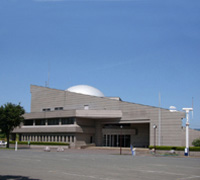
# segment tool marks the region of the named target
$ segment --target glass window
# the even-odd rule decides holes
[[[51,111],[51,109],[49,108],[45,108],[41,111]]]
[[[33,126],[33,120],[25,120],[24,122],[24,126]]]
[[[104,147],[105,146],[107,146],[107,142],[106,135],[104,135],[103,140]]]
[[[53,109],[58,110],[63,110],[63,107],[56,107]]]
[[[107,146],[110,146],[110,135],[107,135]]]
[[[121,135],[104,135],[103,139],[104,143],[104,146],[117,147],[121,146],[122,147],[130,147],[130,142],[131,136],[129,135],[123,135],[119,134]]]
[[[48,119],[48,125],[59,125],[59,119]]]
[[[84,105],[84,110],[89,110],[89,105]]]
[[[35,125],[45,125],[45,121],[47,120],[43,119],[38,119],[36,120],[35,121]]]
[[[73,117],[69,117],[71,118],[62,118],[61,121],[62,125],[67,124],[74,124],[74,120],[75,121]]]

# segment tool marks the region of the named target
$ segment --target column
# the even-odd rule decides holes
[[[96,122],[95,125],[95,143],[97,146],[101,146],[102,144],[102,126],[100,122]]]

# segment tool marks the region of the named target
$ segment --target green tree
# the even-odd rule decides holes
[[[21,124],[24,120],[23,116],[22,116],[25,112],[24,108],[19,104],[17,105],[11,103],[7,103],[7,104],[1,106],[0,109],[0,128],[3,134],[4,133],[6,135],[7,141],[7,146],[5,147],[9,148],[9,139],[11,131],[13,131],[13,129]]]
[[[192,145],[194,145],[196,147],[200,147],[200,138],[193,140]]]

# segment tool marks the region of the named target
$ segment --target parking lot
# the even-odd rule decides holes
[[[0,179],[3,180],[73,180],[143,180],[200,180],[200,158],[171,157],[136,156],[126,155],[114,155],[111,153],[103,153],[97,150],[67,150],[64,152],[45,152],[41,150],[21,149],[17,151],[12,150],[0,149]]]

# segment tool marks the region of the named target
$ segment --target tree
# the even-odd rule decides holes
[[[200,147],[200,138],[193,140],[192,145],[194,145],[196,147]]]
[[[11,103],[7,103],[7,104],[1,106],[0,109],[0,128],[3,134],[4,133],[6,135],[7,141],[7,146],[5,147],[9,148],[9,137],[12,130],[13,132],[13,129],[21,124],[24,120],[23,116],[22,116],[25,112],[24,108],[19,104],[17,105]]]

